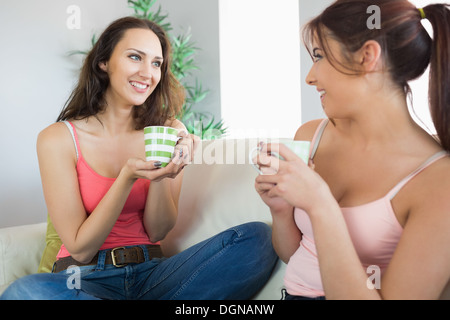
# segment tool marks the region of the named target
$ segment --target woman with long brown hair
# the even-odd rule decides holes
[[[53,273],[31,275],[17,280],[2,294],[4,299],[248,299],[266,282],[278,258],[271,245],[271,228],[263,223],[249,223],[229,229],[170,258],[165,258],[159,244],[176,223],[184,166],[191,161],[198,138],[187,133],[183,124],[176,119],[184,100],[184,90],[170,71],[171,48],[166,35],[158,25],[148,20],[126,17],[114,21],[103,33],[85,60],[78,84],[56,122],[39,133],[37,148],[44,195],[51,220],[63,244],[58,254]],[[179,138],[172,161],[165,167],[158,161],[145,161],[144,127],[149,125],[169,126],[179,130]],[[68,284],[74,267],[80,278],[77,284]]]
[[[254,186],[271,210],[273,218],[273,244],[280,258],[288,264],[285,279],[286,299],[436,299],[449,292],[450,268],[450,157],[450,15],[449,4],[434,4],[418,9],[408,1],[400,0],[339,0],[330,5],[324,12],[307,24],[304,33],[305,42],[313,59],[313,65],[306,79],[307,83],[317,88],[327,119],[308,122],[298,129],[294,140],[311,140],[310,164],[306,165],[285,146],[265,145],[259,163],[264,173],[277,169],[277,174],[258,175]],[[408,82],[422,75],[430,65],[429,105],[438,138],[425,132],[412,118],[408,110],[407,100],[410,93]],[[374,12],[368,8],[375,4],[379,8],[380,28],[373,28],[368,21]],[[433,37],[429,35],[421,23],[422,19],[428,19],[433,27]],[[278,149],[284,160],[268,157],[273,148]]]

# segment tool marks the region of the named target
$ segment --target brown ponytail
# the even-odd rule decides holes
[[[429,88],[429,102],[432,119],[442,146],[445,150],[450,151],[450,15],[449,4],[432,4],[423,8],[426,17],[430,22],[433,28],[433,39],[430,63]]]

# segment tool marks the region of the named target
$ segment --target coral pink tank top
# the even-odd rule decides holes
[[[134,184],[122,211],[113,228],[102,246],[99,250],[110,249],[115,247],[145,244],[152,244],[150,241],[143,224],[143,215],[147,197],[150,181],[145,179],[138,179]],[[92,169],[82,156],[77,135],[74,127],[72,123],[64,121],[71,133],[75,144],[77,155],[77,164],[76,168],[81,196],[84,206],[88,215],[93,211],[115,181],[115,178],[108,178],[100,175]],[[63,244],[57,256],[57,259],[71,255]]]
[[[403,230],[396,217],[392,207],[391,201],[404,185],[412,179],[419,173],[434,162],[448,155],[444,150],[430,157],[427,161],[401,181],[384,197],[366,204],[354,207],[341,208],[350,235],[361,262],[365,269],[372,265],[379,267],[382,274],[391,260]],[[284,279],[285,288],[289,294],[309,297],[324,296],[311,222],[306,212],[295,207],[294,216],[296,224],[303,234],[299,248],[289,260]],[[329,120],[325,119],[319,126],[311,144],[310,159],[313,159],[323,132]],[[373,273],[368,270],[368,276]]]

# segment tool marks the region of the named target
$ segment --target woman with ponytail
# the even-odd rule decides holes
[[[307,24],[304,30],[304,41],[313,59],[313,65],[306,79],[307,83],[317,88],[327,119],[308,122],[299,128],[294,140],[311,140],[310,162],[308,166],[284,145],[263,145],[258,161],[263,171],[277,173],[260,175],[255,179],[255,188],[270,209],[273,217],[273,244],[280,258],[288,264],[284,281],[287,299],[439,299],[450,295],[450,159],[447,154],[450,150],[450,14],[449,4],[434,4],[419,9],[406,0],[376,0],[380,15],[380,28],[369,28],[368,21],[373,1],[357,0],[340,0],[333,3],[318,16]],[[430,65],[429,107],[438,137],[432,136],[415,123],[408,110],[407,101],[411,91],[408,83],[422,75]],[[429,35],[421,23],[422,19],[428,19],[433,27],[433,36]],[[278,149],[284,160],[271,157],[271,149]]]

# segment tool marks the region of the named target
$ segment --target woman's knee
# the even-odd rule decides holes
[[[4,292],[1,297],[2,300],[15,300],[42,299],[42,287],[47,286],[49,282],[48,283],[50,274],[32,274],[18,279],[11,284]]]
[[[249,222],[232,228],[238,236],[235,240],[239,242],[246,242],[247,246],[245,252],[251,256],[261,258],[255,260],[261,260],[261,259],[270,264],[277,260],[277,256],[272,244],[272,231],[271,227],[267,224],[263,222]]]
[[[257,242],[261,246],[268,247],[266,246],[272,247],[272,241],[271,243],[272,235],[272,231],[271,227],[267,224],[263,222],[250,222],[231,228],[237,233],[238,237],[248,239]]]
[[[81,299],[80,293],[83,294],[80,290],[75,290],[70,287],[68,283],[68,275],[61,273],[42,273],[38,274],[34,274],[23,277],[13,282],[5,291],[1,297],[2,300],[58,300],[77,299]]]

